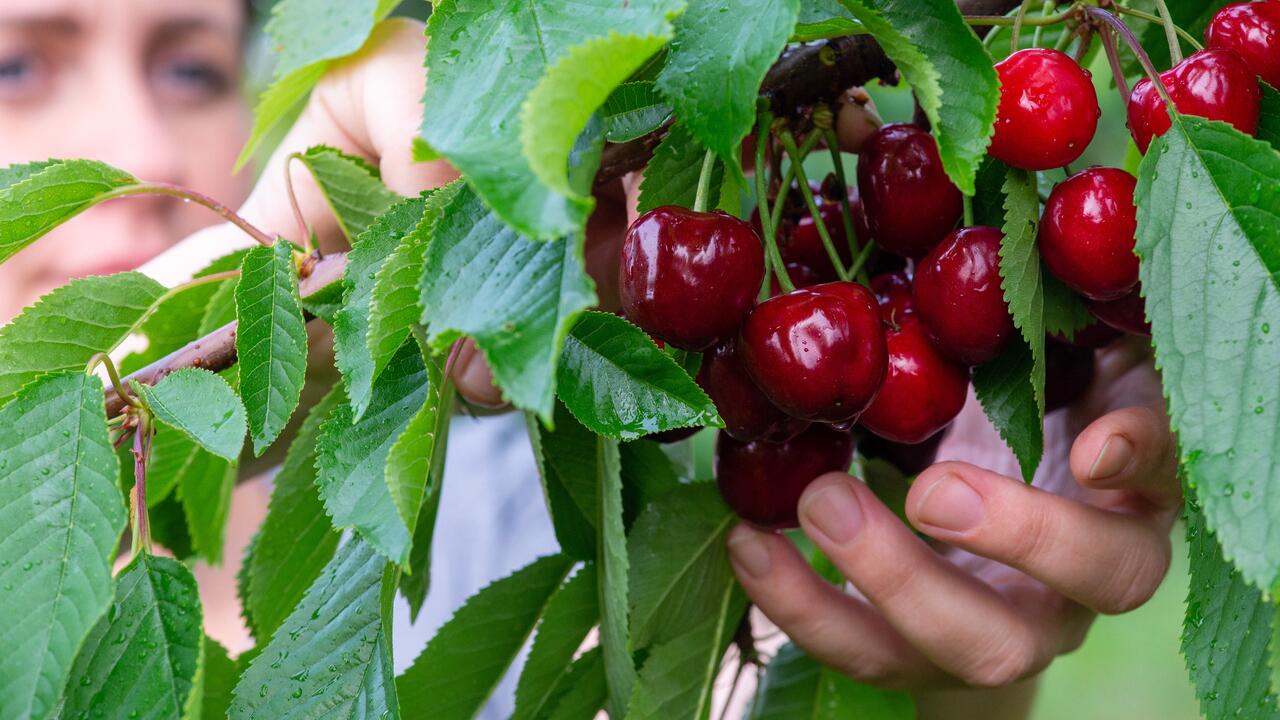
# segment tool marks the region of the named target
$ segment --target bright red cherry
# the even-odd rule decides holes
[[[913,312],[912,297],[912,284],[905,272],[898,271],[875,276],[871,280],[871,289],[875,294],[879,303],[881,315],[884,321],[891,325],[901,324],[907,316]]]
[[[699,384],[713,401],[725,423],[724,431],[740,442],[749,442],[766,437],[775,441],[787,439],[806,428],[809,423],[792,418],[779,409],[763,394],[747,372],[736,349],[736,342],[731,338],[705,354],[697,378]]]
[[[749,373],[770,401],[792,416],[807,420],[836,423],[851,422],[871,403],[883,380],[887,367],[887,353],[882,323],[875,298],[865,287],[854,283],[838,282],[814,286],[766,300],[751,311],[743,325],[739,348]]]
[[[889,358],[888,372],[880,392],[860,418],[861,425],[877,435],[896,442],[911,444],[922,442],[948,425],[959,414],[965,403],[969,381],[969,370],[947,358],[936,348],[920,321],[913,315],[900,320],[898,330],[890,329],[886,335]]]
[[[952,230],[964,212],[961,192],[950,182],[943,168],[935,139],[922,129],[904,123],[883,126],[865,145],[858,161],[858,180],[864,211],[871,236],[880,247],[899,256],[918,258],[925,255]]]
[[[1151,325],[1146,319],[1145,302],[1141,295],[1140,286],[1119,299],[1105,302],[1086,301],[1086,305],[1093,316],[1110,327],[1135,335],[1151,336]]]
[[[715,473],[720,491],[729,506],[743,519],[763,529],[782,529],[798,527],[797,504],[806,487],[816,478],[824,473],[847,471],[853,459],[854,441],[849,433],[836,431],[825,425],[813,425],[810,429],[786,442],[774,443],[762,440],[743,444],[722,431],[718,437],[715,460]]]
[[[1092,382],[1095,372],[1095,354],[1092,349],[1074,346],[1047,337],[1045,343],[1045,411],[1050,412],[1073,403],[1085,394]]]
[[[1236,52],[1250,69],[1273,87],[1280,87],[1280,3],[1275,0],[1265,0],[1261,2],[1239,2],[1227,6],[1217,13],[1206,29],[1205,38],[1207,47],[1228,49]]]
[[[988,151],[990,155],[1014,167],[1036,171],[1062,167],[1078,159],[1093,139],[1101,112],[1091,76],[1071,57],[1057,50],[1033,48],[1016,52],[995,65],[1001,84],[1001,93],[994,135]]]
[[[954,231],[916,267],[913,295],[915,310],[939,348],[954,359],[967,365],[977,365],[995,358],[1015,329],[1004,298],[999,271],[999,252],[1003,232],[994,227],[976,226]]]
[[[900,443],[884,439],[872,433],[866,433],[857,441],[858,452],[866,458],[886,460],[906,475],[910,476],[918,474],[935,462],[938,449],[946,434],[945,432],[938,432],[923,442],[915,444]]]
[[[1057,184],[1046,203],[1038,239],[1041,256],[1051,272],[1068,286],[1085,296],[1097,300],[1117,299],[1130,291],[1138,283],[1139,261],[1134,251],[1137,222],[1134,201],[1136,178],[1123,170],[1112,168],[1089,168]]]
[[[1170,70],[1160,75],[1179,113],[1230,123],[1243,133],[1253,134],[1258,126],[1260,107],[1260,92],[1255,73],[1232,51],[1219,48],[1211,48],[1194,53]],[[1131,95],[1128,107],[1128,124],[1139,150],[1145,154],[1153,138],[1164,134],[1172,125],[1164,104],[1150,78],[1137,82]]]
[[[684,350],[701,351],[734,334],[755,301],[764,276],[764,257],[761,242],[749,225],[722,212],[700,213],[678,207],[664,205],[639,217],[626,233],[621,252],[619,291],[625,315],[648,333]]]

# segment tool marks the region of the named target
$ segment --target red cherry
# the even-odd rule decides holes
[[[730,507],[742,518],[752,524],[765,529],[782,529],[798,527],[797,504],[806,487],[817,477],[828,472],[846,471],[852,462],[854,442],[850,433],[836,431],[825,425],[813,425],[810,429],[786,442],[774,443],[762,440],[743,444],[722,431],[718,437],[715,460],[715,472],[720,492]]]
[[[1266,0],[1261,2],[1240,2],[1226,6],[1215,16],[1205,30],[1206,47],[1227,49],[1236,52],[1250,69],[1273,87],[1280,87],[1280,2]]]
[[[1095,349],[1107,346],[1122,336],[1122,332],[1104,323],[1095,320],[1092,324],[1080,329],[1076,330],[1070,339],[1061,334],[1056,333],[1050,336],[1054,340],[1080,348]]]
[[[1243,133],[1253,134],[1258,126],[1260,107],[1260,92],[1255,73],[1232,51],[1219,48],[1211,48],[1194,53],[1170,70],[1160,75],[1179,113],[1230,123]],[[1164,104],[1150,79],[1143,79],[1133,88],[1128,107],[1128,124],[1139,150],[1145,154],[1153,138],[1164,134],[1172,126]]]
[[[772,440],[784,440],[806,428],[808,423],[792,418],[779,409],[763,394],[747,372],[737,351],[735,341],[731,339],[705,354],[697,379],[699,384],[713,401],[725,423],[724,431],[740,442],[748,442],[767,437]]]
[[[964,212],[961,192],[950,182],[943,168],[935,139],[921,128],[903,124],[885,125],[865,144],[858,163],[858,182],[870,235],[879,246],[892,253],[906,257],[919,258],[928,253],[955,225]]]
[[[995,65],[1001,84],[1001,93],[994,135],[988,151],[990,155],[1014,167],[1037,171],[1063,167],[1078,159],[1093,139],[1101,112],[1090,75],[1071,57],[1057,50],[1032,48],[1016,52]]]
[[[1041,255],[1050,271],[1067,285],[1086,297],[1098,300],[1116,299],[1130,291],[1138,282],[1139,261],[1134,252],[1136,229],[1136,208],[1134,204],[1135,177],[1122,170],[1113,168],[1090,168],[1067,179],[1054,188],[1046,204],[1038,239]]]
[[[1057,341],[1051,338],[1046,338],[1045,347],[1045,371],[1046,375],[1045,388],[1045,411],[1050,412],[1073,403],[1086,393],[1093,379],[1095,372],[1095,355],[1092,349],[1075,346]]]
[[[907,444],[890,441],[871,433],[865,434],[858,442],[858,452],[867,458],[884,460],[892,464],[907,476],[917,475],[935,462],[938,449],[946,434],[939,431],[923,442],[915,444]]]
[[[1086,304],[1091,314],[1103,323],[1118,330],[1136,335],[1151,336],[1151,326],[1145,316],[1145,303],[1141,295],[1141,290],[1139,286],[1120,299],[1103,302],[1086,300]]]
[[[878,300],[882,318],[887,324],[894,325],[901,324],[909,314],[913,313],[912,294],[912,285],[910,280],[904,272],[898,271],[875,276],[871,280],[871,288]]]
[[[1003,232],[995,228],[978,226],[957,230],[947,237],[916,269],[913,296],[915,310],[939,349],[965,365],[978,365],[996,357],[1015,328],[1004,299],[999,270],[999,252]]]
[[[795,262],[788,262],[784,265],[788,276],[795,288],[802,288],[831,281],[830,277],[819,273],[806,264]],[[776,276],[771,276],[770,285],[771,297],[784,293],[778,282]]]
[[[880,393],[860,418],[861,425],[873,433],[892,441],[910,444],[922,442],[950,424],[964,406],[969,382],[969,370],[940,354],[917,317],[909,316],[900,321],[900,329],[888,331],[886,337],[889,356],[888,372]]]
[[[756,299],[764,274],[764,256],[760,240],[747,224],[722,212],[702,213],[666,205],[640,216],[626,233],[621,252],[619,291],[625,315],[648,333],[684,350],[701,351],[734,334]]]
[[[874,296],[862,285],[838,281],[806,288],[767,300],[751,311],[743,325],[739,347],[749,373],[766,396],[785,412],[805,420],[837,423],[853,421],[871,403],[883,380],[887,367],[887,354],[882,323]]]

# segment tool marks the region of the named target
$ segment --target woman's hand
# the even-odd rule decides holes
[[[1170,558],[1168,534],[1182,501],[1175,475],[1175,447],[1145,344],[1135,338],[1099,352],[1097,378],[1084,398],[1046,420],[1047,449],[1033,487],[1016,478],[1016,463],[972,399],[939,451],[943,461],[921,473],[905,501],[910,524],[933,541],[919,538],[859,480],[835,472],[813,481],[798,506],[803,529],[845,575],[854,590],[850,594],[820,579],[786,538],[741,526],[732,531],[728,545],[737,575],[757,606],[799,645],[817,658],[859,680],[883,687],[916,691],[965,685],[992,688],[1010,685],[1045,668],[1057,656],[1079,646],[1095,613],[1115,614],[1134,609],[1149,599],[1166,573]]]

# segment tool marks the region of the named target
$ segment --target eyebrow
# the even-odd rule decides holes
[[[0,11],[0,27],[9,26],[23,31],[72,36],[83,33],[87,24],[70,14],[58,13],[43,14],[38,12],[26,13],[9,16]],[[149,29],[149,34],[156,36],[182,35],[207,31],[234,36],[241,34],[231,23],[218,21],[208,17],[194,16],[179,16],[162,19]]]

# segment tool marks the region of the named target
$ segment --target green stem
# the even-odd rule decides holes
[[[841,281],[850,281],[850,276],[841,259],[815,201],[803,164],[805,156],[801,154],[790,131],[784,129],[778,136],[789,156],[803,198],[814,222],[815,228]]]
[[[972,227],[974,223],[974,215],[972,197],[973,196],[967,195],[962,196],[963,206],[963,223],[965,227]]]
[[[1135,54],[1157,92],[1168,108],[1173,108],[1174,105],[1158,71],[1139,41],[1128,26],[1111,13],[1096,7],[1086,7],[1084,11],[1093,18],[1105,23],[1117,32]]]
[[[1017,25],[1029,27],[1055,25],[1070,19],[1074,12],[1074,4],[1073,7],[1063,12],[1036,18],[1023,18],[1020,24],[1016,15],[1012,17],[999,15],[965,16],[964,21],[971,26],[981,27],[986,26],[1013,26]]]
[[[794,163],[790,163],[782,178],[779,191],[780,195],[784,198],[796,176]],[[819,132],[814,131],[810,134],[800,146],[800,152],[802,156],[807,156],[812,150],[821,136]],[[778,200],[773,207],[772,216],[772,224],[775,229],[780,226],[782,212],[785,205],[784,201]]]
[[[139,194],[155,194],[177,198],[204,206],[243,231],[260,244],[269,247],[274,244],[274,238],[255,226],[223,204],[204,194],[174,184],[154,182],[141,182],[114,189],[100,196],[99,201]]]
[[[1115,10],[1121,14],[1126,15],[1152,23],[1160,25],[1164,23],[1163,19],[1158,16],[1128,7],[1129,6],[1115,5]],[[1182,28],[1175,25],[1174,28],[1179,37],[1185,42],[1198,51],[1203,49],[1203,46],[1195,36]]]
[[[1070,45],[1071,41],[1076,37],[1077,33],[1073,32],[1063,32],[1055,44],[1054,49],[1060,52],[1065,52],[1066,48]]]
[[[127,404],[135,408],[142,409],[142,404],[135,396],[125,391],[123,383],[116,367],[108,353],[100,352],[92,356],[88,362],[85,370],[86,374],[92,374],[98,365],[104,365],[109,380],[118,396],[125,400]]]
[[[1011,42],[1011,53],[1018,51],[1020,44],[1020,39],[1021,29],[1026,21],[1026,13],[1031,0],[1025,0],[1019,6],[1018,11],[1013,23]],[[1043,26],[1035,26],[1038,28]]]
[[[139,416],[139,426],[135,431],[132,452],[134,459],[135,484],[132,495],[132,511],[131,556],[136,556],[139,550],[147,552],[152,551],[146,495],[146,470],[150,459],[154,427],[148,412],[141,412]]]
[[[834,130],[828,127],[823,129],[823,136],[828,146],[832,158],[839,196],[839,202],[844,231],[852,256],[856,256],[860,253],[859,238],[857,237],[851,208],[848,201],[849,191],[842,155],[839,146],[839,142]]]
[[[1041,10],[1041,17],[1050,15],[1056,7],[1056,0],[1046,0],[1043,4]],[[1039,47],[1042,41],[1044,26],[1039,25],[1035,27],[1032,44],[1033,47]]]
[[[1171,58],[1174,65],[1176,65],[1182,61],[1183,57],[1177,35],[1176,31],[1177,27],[1173,20],[1166,3],[1166,0],[1154,0],[1159,13],[1169,47]]]
[[[766,270],[760,293],[761,299],[767,299],[770,293],[770,273],[774,275],[783,291],[788,293],[794,291],[795,287],[787,273],[776,240],[776,221],[769,205],[766,174],[765,152],[768,141],[771,118],[770,114],[762,111],[759,118],[759,126],[756,138],[756,158],[755,177],[758,211],[764,235],[763,239],[766,257]],[[775,204],[780,207],[783,203],[780,199]]]
[[[698,181],[693,210],[697,212],[706,212],[709,199],[710,189],[716,157],[712,150],[708,149],[705,154]]]
[[[865,265],[868,260],[873,249],[874,243],[869,241],[866,244],[855,258],[849,273],[865,286],[870,287],[870,279],[865,269]]]

